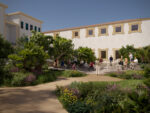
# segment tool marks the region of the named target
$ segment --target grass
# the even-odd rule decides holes
[[[128,71],[120,72],[111,72],[107,74],[105,74],[105,75],[113,77],[116,77],[124,79],[138,79],[136,80],[140,79],[138,80],[143,79],[144,79],[144,71],[142,70],[126,70]]]
[[[67,77],[79,77],[86,76],[86,74],[85,73],[74,70],[66,70],[62,72],[62,76]]]
[[[85,83],[81,82],[72,82],[70,86],[72,88],[76,88],[81,85],[85,85],[89,86],[87,85],[92,84],[93,86],[93,87],[97,88],[101,86],[103,86],[115,84],[119,85],[121,88],[128,88],[135,89],[136,87],[136,86],[140,85],[144,85],[143,80],[121,80],[123,81],[109,82],[104,81],[100,82],[89,82]]]

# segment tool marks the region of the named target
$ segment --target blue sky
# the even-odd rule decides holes
[[[83,25],[89,25],[115,21],[128,19],[132,19],[150,17],[150,0],[0,0],[1,3],[8,5],[8,10],[7,8],[6,13],[16,12],[17,11],[21,11],[40,20],[44,22],[42,26],[42,31],[45,31],[58,29],[71,27],[75,27]]]

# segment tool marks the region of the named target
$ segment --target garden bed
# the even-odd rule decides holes
[[[32,72],[28,72],[24,71],[14,72],[8,73],[6,77],[4,79],[4,83],[0,85],[3,86],[11,86],[9,87],[13,86],[11,87],[17,86],[15,87],[20,86],[29,86],[45,83],[55,81],[59,76],[68,77],[79,77],[86,76],[86,74],[85,73],[73,70],[46,70],[44,71],[40,74],[36,75],[36,74]]]
[[[150,96],[146,95],[147,89],[148,88],[144,85],[142,80],[123,80],[125,81],[113,82],[93,82],[81,83],[73,82],[70,86],[64,87],[57,87],[57,89],[56,93],[60,101],[63,105],[66,110],[70,113],[118,113],[127,113],[132,111],[135,112],[139,113],[143,110],[147,111],[147,108],[145,107],[150,107],[150,106],[145,104],[148,103],[149,97]],[[142,102],[145,100],[145,103]],[[139,103],[135,102],[138,101],[139,101]]]

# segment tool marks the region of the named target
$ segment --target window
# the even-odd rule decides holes
[[[79,35],[78,32],[75,32],[75,37],[77,37]]]
[[[33,25],[30,25],[30,30],[33,30]]]
[[[121,32],[121,25],[120,27],[116,27],[115,30],[115,32]]]
[[[129,32],[127,33],[131,34],[129,33],[134,33],[138,32],[141,33],[142,32],[141,27],[141,21],[137,22],[131,23],[128,23],[129,27]]]
[[[101,30],[101,34],[106,34],[106,28],[102,28]]]
[[[130,30],[134,31],[137,31],[138,29],[138,25],[137,24],[135,25],[130,26],[133,28]]]
[[[58,35],[60,34],[56,34],[56,37],[60,36]]]
[[[98,28],[99,31],[98,36],[107,36],[108,34],[108,26],[102,26]]]
[[[28,30],[28,23],[26,23],[26,30]]]
[[[111,49],[113,50],[113,58],[116,59],[120,59],[121,57],[120,52],[119,54],[119,50],[120,49],[116,48]]]
[[[94,37],[95,36],[94,33],[94,28],[88,28],[86,31],[86,37]]]
[[[38,32],[41,32],[41,30],[42,29],[38,28]]]
[[[34,30],[37,31],[37,26],[36,27],[35,25]]]
[[[106,59],[106,51],[101,51],[101,58]]]
[[[59,36],[59,32],[55,32],[54,34],[53,32],[54,38],[55,38]]]
[[[72,38],[80,38],[80,30],[74,30],[76,31],[72,31]]]
[[[113,25],[113,35],[118,34],[123,34],[124,32],[124,24],[116,24],[118,25]]]
[[[24,23],[25,22],[21,21],[21,26],[22,30],[24,27]]]
[[[117,51],[116,49],[115,54],[115,59],[117,59],[121,58],[121,56],[118,49]]]
[[[99,53],[99,58],[106,59],[108,59],[108,49],[98,49]]]
[[[93,35],[93,30],[89,30],[88,33],[88,35]]]

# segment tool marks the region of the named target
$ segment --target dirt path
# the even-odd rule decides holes
[[[85,77],[67,78],[59,78],[57,81],[49,83],[39,85],[35,86],[25,87],[7,88],[0,88],[0,113],[67,113],[65,109],[64,110],[61,104],[57,98],[54,93],[54,89],[55,90],[57,85],[62,86],[68,85],[74,81],[81,81],[85,82],[92,81],[120,81],[121,79],[104,76],[100,75],[100,76],[93,75],[89,75]]]

